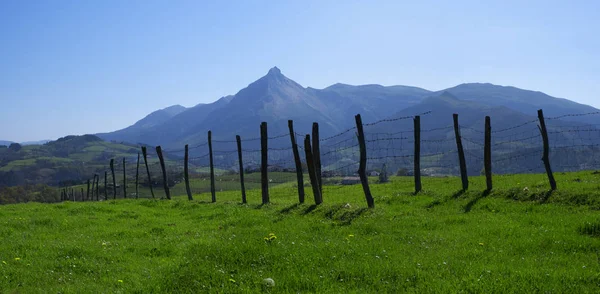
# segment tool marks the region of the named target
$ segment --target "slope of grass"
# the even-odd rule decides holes
[[[78,203],[8,205],[0,207],[0,289],[10,293],[168,292],[187,293],[210,292],[330,293],[429,292],[535,292],[582,293],[597,292],[600,285],[600,242],[597,231],[599,218],[600,175],[583,172],[557,175],[559,190],[551,194],[546,192],[547,183],[543,175],[499,176],[495,178],[496,190],[489,195],[483,194],[483,178],[472,178],[470,192],[459,193],[460,178],[423,178],[424,193],[412,195],[412,178],[393,178],[391,183],[371,185],[376,203],[376,209],[366,210],[361,186],[325,186],[324,204],[318,207],[310,205],[312,198],[307,187],[307,204],[299,205],[293,183],[279,185],[271,189],[271,205],[260,205],[260,190],[248,190],[249,205],[240,205],[240,191],[217,192],[217,203],[208,203],[209,194],[194,195],[196,200],[189,202],[181,195],[170,201],[144,199]],[[265,286],[264,278],[273,278],[275,286]]]

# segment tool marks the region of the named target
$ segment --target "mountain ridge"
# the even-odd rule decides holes
[[[297,131],[309,133],[313,122],[320,122],[322,135],[327,135],[354,126],[354,114],[360,113],[364,123],[394,116],[397,113],[425,102],[428,98],[449,94],[459,100],[472,102],[482,108],[500,106],[529,115],[535,115],[537,109],[543,108],[547,116],[555,116],[570,113],[582,113],[600,111],[590,106],[581,104],[562,98],[553,97],[538,91],[525,90],[510,86],[501,86],[488,83],[466,83],[438,91],[431,91],[417,87],[400,85],[384,86],[376,84],[354,85],[339,83],[320,89],[305,87],[285,76],[278,67],[273,67],[262,77],[253,82],[233,95],[223,97],[213,103],[203,104],[188,108],[158,124],[146,128],[142,131],[123,135],[124,130],[130,129],[135,125],[114,132],[97,134],[104,139],[155,145],[176,146],[206,142],[206,131],[211,130],[215,139],[230,139],[237,135],[244,137],[259,137],[259,124],[263,121],[268,122],[270,134],[278,134],[287,132],[287,120],[294,120]],[[582,117],[574,117],[573,120],[588,123],[597,123],[596,118]]]

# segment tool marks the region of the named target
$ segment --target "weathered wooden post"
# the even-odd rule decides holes
[[[322,179],[322,170],[320,154],[319,128],[318,122],[313,122],[312,129],[312,150],[317,180],[321,196],[323,194]]]
[[[270,202],[269,195],[268,169],[268,140],[267,123],[263,121],[260,126],[261,142],[261,180],[262,200],[262,204],[267,204]]]
[[[127,186],[126,169],[126,160],[124,157],[122,162],[123,164],[123,190],[124,198],[127,198]]]
[[[460,130],[458,118],[458,114],[453,114],[454,125],[455,135],[456,142],[459,159],[460,171],[463,191],[469,190],[468,189],[469,184],[468,180],[468,176],[465,157],[464,152]]]
[[[93,178],[91,181],[91,195],[90,193],[91,198],[90,198],[92,202],[94,200],[95,188],[95,174]]]
[[[116,180],[114,166],[114,159],[111,159],[110,163],[110,167],[112,176],[113,186],[113,199],[116,199],[117,193]]]
[[[140,158],[140,154],[138,151],[137,158],[136,172],[135,183],[135,191],[136,195],[135,198],[138,199],[139,197],[139,176]]]
[[[311,141],[310,135],[307,134],[304,140],[304,148],[308,171],[314,198],[315,204],[320,205],[323,201],[318,184],[318,181],[315,170],[314,159],[312,152]]]
[[[105,201],[108,200],[108,187],[107,182],[108,184],[107,177],[108,173],[106,170],[104,176],[104,193],[105,199],[104,199]]]
[[[356,114],[355,118],[357,129],[357,135],[359,143],[360,153],[360,157],[359,168],[358,173],[361,180],[362,185],[365,195],[367,203],[369,208],[374,208],[374,200],[371,194],[368,182],[368,177],[366,173],[367,158],[366,145],[362,121],[360,114]]]
[[[153,189],[153,184],[151,176],[147,159],[147,150],[146,146],[142,146],[141,149],[142,149],[142,153],[145,164],[146,171],[147,171],[148,182],[151,193],[153,200],[155,197],[155,195]]]
[[[86,195],[86,199],[89,200],[90,194],[90,181],[88,178],[87,183],[87,188]]]
[[[97,174],[95,174],[96,180],[96,201],[99,201],[99,175]]]
[[[84,200],[84,190],[85,189],[81,188],[81,198],[83,202]]]
[[[484,150],[484,164],[486,180],[486,185],[488,193],[493,189],[492,174],[492,165],[491,142],[491,118],[488,116],[486,116],[485,121],[485,127]]]
[[[188,200],[193,200],[189,180],[189,169],[188,165],[189,155],[189,148],[187,143],[185,146],[184,165],[184,177],[186,189],[187,197],[188,195]]]
[[[212,203],[216,202],[216,191],[215,184],[214,163],[213,159],[212,140],[212,132],[208,130],[208,137],[209,155],[210,175],[211,199]]]
[[[544,164],[552,191],[557,190],[557,185],[553,175],[549,159],[549,154],[550,150],[548,134],[542,108],[538,112],[538,117],[540,124],[539,129],[541,133],[543,141],[543,155],[542,160]]]
[[[243,161],[242,152],[241,137],[238,135],[236,135],[237,148],[238,154],[239,169],[240,177],[241,190],[242,198],[242,203],[245,204],[247,203],[246,193],[244,179],[244,172]]]
[[[415,116],[413,121],[414,123],[414,172],[415,194],[418,193],[422,190],[421,176],[420,159],[420,145],[421,141],[420,136],[421,131],[420,128],[420,116]]]
[[[167,173],[163,156],[161,146],[156,146],[156,149],[157,155],[159,159],[162,172],[163,176],[163,185],[167,199],[171,200],[170,190],[169,190]]]
[[[293,153],[294,158],[297,177],[298,195],[299,199],[299,203],[304,203],[305,199],[305,195],[304,186],[302,166],[299,152],[293,125],[293,120],[288,120],[288,125]]]

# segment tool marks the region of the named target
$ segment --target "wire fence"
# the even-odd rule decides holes
[[[446,117],[430,111],[417,114],[361,124],[364,142],[360,141],[358,125],[324,137],[318,138],[318,131],[308,135],[293,132],[246,138],[228,140],[207,138],[202,142],[189,146],[187,163],[191,194],[195,196],[226,191],[241,191],[243,185],[248,197],[261,197],[261,188],[265,185],[280,193],[290,194],[301,193],[298,183],[304,188],[316,185],[341,185],[364,184],[359,175],[361,160],[365,161],[367,176],[373,177],[385,175],[410,176],[460,176],[464,173],[469,176],[485,175],[486,132],[490,138],[489,147],[491,151],[490,162],[494,174],[543,173],[547,171],[542,159],[544,155],[544,136],[539,118],[521,117],[510,120],[492,122],[490,130],[486,130],[483,119],[469,117],[464,121],[445,122]],[[114,162],[114,185],[112,172],[107,163],[105,176],[100,173],[95,199],[148,197],[163,198],[168,197],[164,187],[171,189],[175,195],[185,195],[185,148],[165,149],[164,172],[156,148],[147,148],[146,156],[140,156],[139,170],[136,156],[126,157],[124,170],[121,162]],[[585,117],[590,121],[600,121],[600,112],[580,114],[573,114],[547,118],[545,124],[550,153],[548,159],[554,172],[563,172],[595,169],[600,168],[600,124],[583,123],[575,119]],[[314,183],[309,176],[308,153],[315,162],[318,181]],[[364,143],[366,158],[361,158],[361,143]],[[90,200],[86,193],[80,192],[82,200]]]

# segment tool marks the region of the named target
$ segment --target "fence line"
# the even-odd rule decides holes
[[[416,193],[422,190],[421,176],[461,176],[463,189],[468,190],[468,176],[485,174],[488,191],[492,189],[493,174],[544,172],[548,175],[550,189],[557,189],[552,171],[570,171],[600,167],[600,125],[574,122],[559,124],[556,120],[586,116],[600,116],[600,112],[564,115],[546,118],[540,109],[537,119],[517,121],[512,125],[499,121],[497,131],[487,116],[481,128],[470,121],[459,123],[457,114],[453,115],[454,125],[422,129],[422,125],[433,113],[429,111],[414,115],[380,120],[363,124],[358,114],[355,126],[324,138],[319,137],[319,126],[314,122],[312,134],[307,136],[294,132],[292,121],[288,121],[289,132],[268,137],[266,123],[260,124],[261,136],[247,139],[237,136],[232,140],[223,139],[213,140],[211,131],[206,142],[177,149],[148,148],[141,146],[142,158],[123,159],[123,170],[114,167],[114,158],[109,161],[110,173],[105,169],[104,186],[100,185],[100,174],[94,176],[86,196],[78,197],[72,187],[64,187],[61,191],[61,199],[75,201],[99,200],[113,198],[156,198],[154,188],[162,186],[165,191],[157,196],[168,199],[178,183],[185,182],[185,191],[175,190],[182,195],[186,193],[191,201],[195,195],[211,192],[211,202],[217,201],[217,193],[229,190],[239,190],[242,203],[247,203],[247,194],[261,189],[263,205],[270,202],[269,188],[278,187],[288,193],[297,193],[299,203],[304,202],[305,174],[308,174],[316,205],[327,200],[321,187],[325,184],[362,184],[368,207],[375,207],[369,188],[369,177],[379,177],[379,182],[385,182],[389,169],[401,176],[414,176]],[[134,194],[128,195],[128,179],[134,179]],[[141,195],[138,186],[149,188],[151,195]],[[139,164],[143,164],[140,177]],[[256,141],[262,142],[258,148]]]

